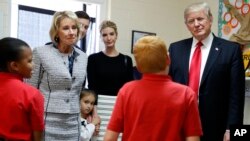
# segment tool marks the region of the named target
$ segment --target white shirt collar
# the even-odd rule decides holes
[[[214,39],[214,37],[212,33],[212,31],[208,36],[208,37],[201,41],[203,44],[202,48],[203,47],[211,47],[213,39]],[[200,41],[198,40],[197,39],[193,37],[193,42],[192,47],[196,47],[194,46]]]

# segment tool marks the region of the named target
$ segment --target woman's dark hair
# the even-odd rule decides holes
[[[7,64],[12,61],[18,61],[21,57],[21,55],[23,47],[28,47],[29,49],[29,45],[25,42],[19,39],[10,37],[5,37],[0,40],[0,71],[7,71]]]

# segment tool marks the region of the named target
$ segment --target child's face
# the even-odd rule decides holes
[[[92,95],[87,95],[81,98],[83,99],[80,100],[81,108],[81,114],[87,117],[87,115],[88,115],[92,112],[94,105],[95,101],[95,97]]]
[[[21,54],[21,58],[20,60],[15,62],[16,65],[15,70],[16,73],[19,74],[25,78],[30,78],[32,74],[33,63],[32,62],[32,51],[31,49],[27,47],[23,47],[23,50]]]

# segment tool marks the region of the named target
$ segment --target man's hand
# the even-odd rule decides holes
[[[227,131],[225,132],[223,141],[230,141],[230,131],[229,130],[225,130]]]

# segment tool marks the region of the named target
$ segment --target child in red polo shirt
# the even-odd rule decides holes
[[[198,111],[198,106],[196,96],[193,90],[186,86],[173,82],[168,74],[169,64],[170,66],[170,60],[165,42],[157,36],[146,36],[139,39],[136,43],[133,51],[137,68],[143,75],[140,80],[132,81],[125,84],[119,91],[109,123],[108,123],[106,132],[104,137],[104,141],[113,141],[118,139],[120,133],[122,133],[122,141],[195,141],[199,141],[202,134],[200,119]]]
[[[44,99],[42,94],[35,88],[23,82],[23,78],[30,78],[32,74],[32,52],[28,44],[21,40],[14,38],[7,37],[0,40],[0,101],[1,105],[0,112],[1,113],[0,120],[1,121],[0,128],[0,140],[9,140],[36,141],[41,140],[44,127],[44,122],[43,118],[44,112]]]

